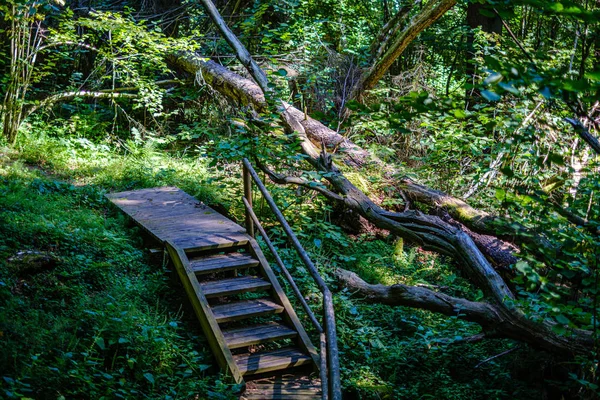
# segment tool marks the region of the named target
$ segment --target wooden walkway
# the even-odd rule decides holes
[[[109,194],[108,198],[154,238],[166,247],[218,363],[238,383],[246,383],[246,389],[241,395],[241,399],[321,399],[321,386],[319,380],[313,378],[318,375],[319,356],[256,241],[242,227],[175,187],[162,187]]]
[[[205,250],[223,247],[246,245],[251,238],[245,233],[245,229],[176,187],[163,187],[108,194],[109,199],[131,217],[134,221],[148,232],[153,238],[162,243],[169,241],[187,251]]]

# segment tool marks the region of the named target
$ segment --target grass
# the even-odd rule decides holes
[[[0,306],[0,397],[48,399],[67,398],[204,398],[227,399],[233,388],[214,366],[214,361],[191,310],[187,309],[182,290],[159,260],[154,260],[144,251],[138,230],[129,227],[125,217],[110,207],[103,194],[110,190],[130,189],[158,185],[179,185],[208,202],[221,198],[215,188],[201,183],[208,173],[201,161],[188,160],[178,155],[162,154],[147,146],[120,152],[83,140],[65,140],[38,135],[21,138],[21,149],[0,148]]]
[[[175,184],[208,204],[217,204],[241,221],[239,166],[220,164],[219,169],[208,167],[210,160],[184,149],[174,150],[156,141],[123,141],[113,144],[65,136],[56,125],[34,124],[22,135],[16,149],[0,148],[0,378],[0,397],[48,399],[75,398],[192,398],[227,399],[234,390],[227,377],[220,375],[178,281],[173,279],[160,258],[152,258],[145,250],[138,229],[129,227],[126,218],[109,205],[103,196],[106,192]],[[366,303],[338,285],[330,274],[337,266],[352,270],[371,283],[435,284],[449,294],[477,300],[482,296],[453,270],[451,261],[391,239],[378,240],[368,235],[350,237],[329,221],[333,212],[322,200],[311,195],[301,197],[282,187],[273,187],[271,192],[334,292],[343,382],[347,398],[374,399],[413,399],[417,398],[488,399],[539,397],[539,376],[531,377],[537,361],[522,361],[531,355],[526,348],[474,370],[475,364],[514,345],[509,341],[491,341],[474,345],[459,344],[461,338],[477,332],[478,326],[419,310]],[[286,246],[284,236],[266,217],[262,219],[310,304],[320,309],[320,294],[293,250]],[[255,203],[259,212],[268,208],[259,201]],[[31,259],[16,254],[30,250]]]

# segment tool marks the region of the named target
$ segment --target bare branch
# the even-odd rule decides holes
[[[385,74],[393,63],[416,37],[454,6],[458,2],[455,0],[430,0],[411,20],[406,27],[391,39],[388,48],[382,56],[376,59],[373,63],[363,74],[351,97],[358,98],[363,91],[372,89]]]
[[[475,366],[474,369],[476,369],[485,364],[488,362],[501,357],[505,355],[509,354],[521,348],[519,347],[521,346],[516,346],[512,348],[502,352],[498,354],[488,358],[482,361]]]
[[[571,330],[568,335],[562,336],[553,332],[552,328],[555,324],[547,321],[543,323],[534,322],[528,319],[522,314],[509,309],[500,304],[495,304],[480,302],[474,302],[461,298],[453,297],[424,288],[400,284],[390,286],[369,284],[363,280],[355,273],[341,269],[336,271],[337,279],[346,287],[354,291],[355,295],[363,296],[366,301],[385,304],[392,306],[403,306],[427,310],[478,324],[482,327],[483,332],[472,339],[476,341],[485,338],[507,338],[519,341],[559,354],[569,356],[576,354],[588,354],[594,343],[593,335],[589,331]]]
[[[579,120],[571,118],[565,118],[565,121],[569,123],[575,130],[578,134],[596,153],[600,155],[600,142],[597,138],[590,134],[589,130],[582,124]]]
[[[343,198],[335,193],[325,188],[322,183],[314,181],[309,181],[300,177],[288,176],[276,173],[257,160],[255,160],[258,167],[275,183],[285,185],[291,184],[304,187],[308,189],[313,190],[321,194],[330,199],[337,201],[343,201]]]
[[[69,92],[65,92],[52,95],[44,99],[40,102],[29,109],[24,115],[28,116],[39,109],[43,108],[58,102],[72,99],[76,97],[84,97],[100,99],[104,99],[111,98],[109,99],[122,98],[137,98],[138,94],[111,92],[80,91],[71,91]]]
[[[253,59],[248,51],[233,32],[229,28],[214,5],[211,0],[201,0],[201,1],[207,12],[227,42],[235,52],[240,62],[244,65],[261,89],[264,94],[269,93],[268,82],[266,75]]]

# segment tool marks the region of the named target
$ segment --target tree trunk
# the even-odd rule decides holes
[[[387,50],[379,57],[374,59],[372,65],[364,71],[358,83],[352,93],[351,98],[358,98],[366,90],[372,89],[388,70],[393,63],[414,39],[424,30],[430,26],[456,4],[457,0],[431,0],[412,18],[405,28],[391,38]],[[403,23],[403,18],[398,21]]]
[[[265,111],[267,106],[265,97],[260,87],[252,81],[237,74],[214,62],[189,52],[181,52],[170,57],[171,62],[191,74],[196,75],[207,84],[230,100],[241,106],[253,105],[258,111]],[[324,145],[331,149],[336,148],[346,157],[349,165],[359,167],[369,161],[369,153],[348,139],[314,119],[305,115],[305,113],[286,103],[282,103],[280,111],[285,115],[288,120],[293,120],[296,126],[302,129],[315,146],[320,147]]]
[[[482,11],[490,13],[493,12],[486,4],[474,3],[469,3],[467,10],[467,14],[466,21],[469,28],[467,35],[466,75],[468,84],[475,85],[476,81],[476,74],[475,59],[476,59],[474,30],[478,28],[487,33],[494,33],[500,35],[502,32],[502,20],[497,14],[493,17],[486,16],[481,13]],[[479,97],[478,91],[473,88],[467,88],[467,108],[471,109],[475,103],[475,99]]]
[[[486,326],[503,325],[502,335],[531,343],[557,354],[583,353],[589,351],[588,332],[578,332],[576,340],[553,334],[550,322],[534,322],[528,319],[514,303],[514,296],[506,282],[492,266],[467,232],[446,222],[438,217],[412,211],[395,213],[384,210],[353,185],[335,166],[328,155],[318,152],[312,144],[308,143],[308,136],[322,130],[328,129],[310,118],[304,120],[304,114],[291,106],[281,108],[284,119],[304,138],[303,147],[307,160],[315,169],[324,173],[331,189],[319,189],[320,193],[335,202],[341,203],[359,214],[377,227],[391,232],[430,250],[454,257],[465,275],[469,277],[491,297],[493,309],[500,315]],[[217,64],[189,53],[181,53],[171,59],[191,74],[201,73],[205,81],[227,97],[241,104],[256,104],[260,109],[265,107],[264,98],[257,85]],[[487,214],[476,210],[459,200],[406,181],[404,185],[425,200],[453,212],[474,227],[481,229],[489,229],[494,218]],[[272,180],[278,183],[303,184],[302,180],[284,178],[266,170]],[[304,182],[309,188],[311,183]]]
[[[401,189],[410,197],[446,213],[471,231],[472,237],[495,266],[506,266],[514,261],[514,247],[505,242],[478,236],[473,233],[491,236],[501,236],[516,242],[531,243],[533,248],[542,250],[550,246],[542,236],[532,233],[522,226],[473,208],[462,200],[441,192],[418,184],[405,178],[400,183]],[[240,106],[253,105],[258,111],[266,111],[267,104],[261,90],[254,82],[235,73],[216,63],[189,52],[172,55],[171,62],[190,74],[199,76],[202,80],[231,101]],[[348,165],[358,168],[371,159],[369,152],[290,105],[283,103],[280,110],[291,131],[295,130],[306,135],[314,147],[309,151],[318,157],[320,148],[324,143],[327,149],[336,148],[345,158]],[[388,167],[379,161],[378,166],[385,171]]]
[[[483,326],[503,329],[503,335],[532,343],[557,354],[566,355],[587,353],[593,344],[590,332],[574,332],[576,345],[568,347],[569,339],[552,333],[552,324],[546,321],[536,322],[529,320],[519,307],[510,288],[489,262],[468,233],[438,217],[411,211],[395,213],[384,210],[350,182],[334,164],[325,147],[319,152],[313,142],[321,143],[326,140],[337,143],[349,153],[358,152],[367,157],[367,152],[288,104],[282,103],[280,111],[289,130],[297,132],[307,162],[316,170],[322,173],[329,186],[325,187],[318,182],[307,182],[301,178],[280,176],[271,171],[265,166],[260,166],[274,182],[312,187],[332,201],[337,202],[356,212],[379,228],[384,229],[431,250],[454,257],[464,274],[469,277],[488,295],[498,317],[489,322],[484,319],[489,313],[482,312],[486,307],[460,299],[466,306],[473,306],[473,318],[478,318]],[[183,52],[173,56],[173,62],[192,74],[201,74],[205,81],[226,96],[238,102],[255,105],[259,109],[268,109],[262,92],[255,83],[231,72],[219,65],[190,53]],[[407,45],[406,38],[421,31],[454,5],[456,1],[440,0],[431,0],[399,35],[381,59],[376,60],[364,76],[358,91],[369,87],[368,81],[374,85],[387,69],[384,61],[383,70],[376,66],[393,52]],[[243,46],[234,40],[229,39],[242,62],[259,82],[262,76],[252,69],[252,60],[247,60]],[[432,301],[415,302],[423,308]],[[440,312],[439,305],[431,307]],[[464,211],[459,205],[455,210]]]
[[[336,278],[355,293],[370,302],[386,304],[392,306],[403,306],[427,310],[452,317],[458,316],[462,319],[479,324],[482,328],[484,337],[491,338],[507,338],[530,344],[534,347],[567,357],[577,354],[587,355],[593,346],[593,336],[587,331],[572,330],[569,335],[562,336],[554,333],[552,328],[555,324],[549,323],[538,324],[515,314],[502,306],[481,302],[475,302],[451,296],[424,288],[398,284],[390,286],[369,284],[352,272],[341,269],[336,272]]]

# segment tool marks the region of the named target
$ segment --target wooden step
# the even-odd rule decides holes
[[[238,368],[243,375],[257,374],[267,372],[275,371],[312,363],[312,358],[304,353],[298,348],[289,347],[271,351],[248,354],[237,355],[233,357]]]
[[[281,313],[284,309],[284,307],[267,299],[257,299],[220,305],[212,307],[213,314],[218,323],[228,322],[247,318],[271,314]]]
[[[258,277],[246,276],[245,276],[221,280],[211,281],[200,283],[200,286],[204,294],[208,298],[212,297],[223,296],[267,289],[271,287],[270,283]]]
[[[247,382],[246,389],[240,399],[247,400],[263,400],[267,399],[272,400],[278,399],[285,400],[295,400],[322,399],[322,392],[320,380],[311,381],[305,377],[296,381],[292,380],[273,379],[267,379],[254,382],[253,381]]]
[[[321,392],[313,390],[282,391],[276,387],[270,390],[262,390],[258,391],[250,390],[245,392],[241,398],[244,400],[315,400],[322,399]]]
[[[271,322],[266,324],[256,325],[239,328],[224,330],[222,332],[227,344],[230,349],[245,347],[252,345],[283,339],[290,338],[297,336],[297,332],[282,324],[274,322]]]
[[[214,255],[203,257],[198,257],[190,258],[190,266],[196,274],[204,274],[216,272],[221,272],[241,268],[248,268],[257,266],[259,262],[247,253],[231,252],[232,253]]]

